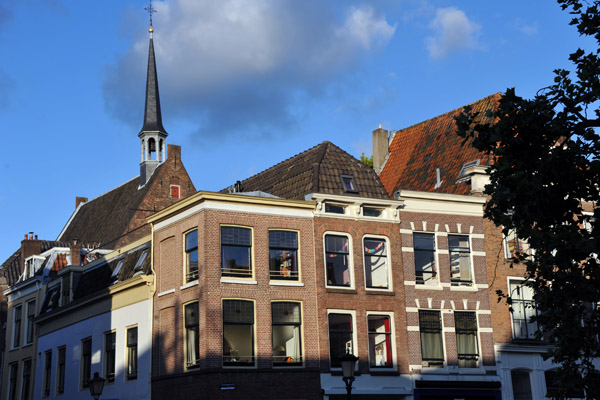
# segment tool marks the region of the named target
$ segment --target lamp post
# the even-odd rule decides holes
[[[343,378],[342,378],[345,383],[347,392],[347,399],[350,400],[351,398],[352,384],[355,379],[354,375],[355,371],[355,365],[359,358],[351,354],[347,351],[340,359],[342,370]]]
[[[94,376],[89,382],[89,390],[92,397],[96,400],[98,400],[103,391],[103,387],[105,383],[105,379],[99,376],[99,375],[98,371],[94,372]]]

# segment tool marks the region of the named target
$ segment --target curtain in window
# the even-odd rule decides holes
[[[477,334],[477,322],[475,313],[471,312],[455,312],[455,329],[457,345],[459,367],[470,368],[476,368],[478,359]]]
[[[138,337],[137,333],[137,328],[138,327],[127,329],[127,352],[128,350],[127,359],[127,379],[131,380],[137,378],[137,354],[138,346],[137,341]]]
[[[421,341],[421,346],[422,360],[428,362],[429,366],[442,366],[444,360],[442,339],[441,332],[441,324],[440,313],[437,311],[429,311],[423,310],[419,312],[420,335]]]
[[[198,307],[198,301],[185,306],[185,318],[186,340],[186,364],[188,368],[197,366],[199,361],[199,330]]]
[[[274,302],[272,305],[272,331],[273,359],[275,365],[290,365],[302,363],[301,341],[300,332],[301,323],[300,304],[291,302]]]
[[[331,367],[341,367],[340,357],[347,353],[353,354],[353,334],[352,315],[348,314],[332,314],[334,313],[328,315],[330,348],[330,363]]]
[[[223,359],[224,365],[254,365],[254,341],[253,337],[254,325],[254,307],[253,302],[240,300],[223,300]]]

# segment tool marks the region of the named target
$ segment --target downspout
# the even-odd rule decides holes
[[[150,286],[150,297],[151,305],[149,308],[149,323],[151,335],[151,341],[150,350],[151,354],[150,361],[151,359],[150,367],[149,386],[148,399],[151,399],[152,393],[152,377],[153,365],[152,350],[154,347],[154,328],[153,324],[154,320],[154,296],[156,292],[156,274],[154,268],[154,225],[155,224],[151,223],[151,250],[150,248],[151,256],[150,260],[151,266],[152,280]]]

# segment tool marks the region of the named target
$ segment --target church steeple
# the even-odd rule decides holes
[[[145,101],[144,120],[143,127],[138,135],[141,140],[140,186],[141,187],[145,185],[158,165],[166,160],[166,138],[168,135],[162,124],[162,119],[159,94],[156,66],[153,42],[152,13],[155,12],[150,1],[150,5],[146,9],[150,14],[149,41],[149,48],[146,89]]]

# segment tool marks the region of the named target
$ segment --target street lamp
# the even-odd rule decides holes
[[[347,351],[340,359],[342,369],[343,381],[345,382],[347,393],[347,399],[350,400],[351,398],[352,384],[355,379],[354,375],[355,371],[355,365],[359,358],[351,354]]]
[[[103,387],[105,383],[105,379],[99,376],[99,375],[98,371],[94,372],[94,376],[89,382],[89,390],[92,397],[96,400],[98,400],[103,391]]]

